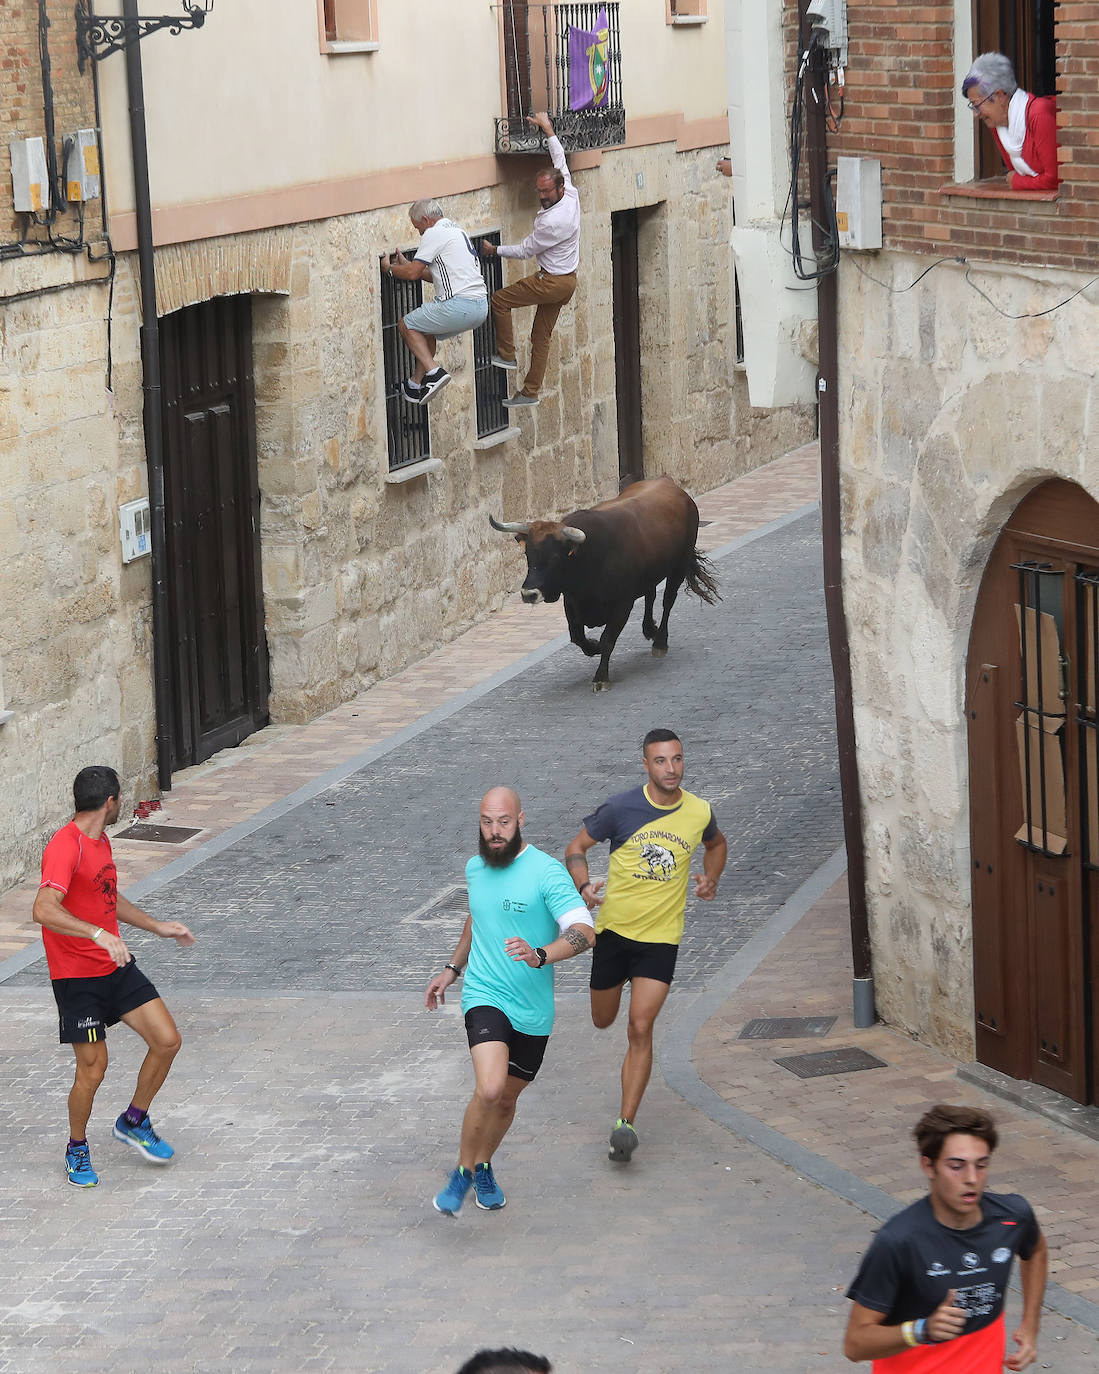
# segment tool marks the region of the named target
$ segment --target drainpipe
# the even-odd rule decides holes
[[[154,680],[158,782],[161,792],[171,791],[172,701],[168,636],[169,622],[166,556],[165,495],[160,358],[148,158],[140,42],[130,42],[125,49],[141,292],[141,345],[143,380],[143,424],[150,497]],[[138,0],[123,0],[122,13],[137,30]]]
[[[855,1027],[865,1028],[875,1024],[874,990],[866,895],[864,842],[860,786],[854,722],[849,643],[843,598],[838,383],[838,340],[837,271],[832,271],[817,279],[818,336],[818,407],[822,489],[821,508],[825,600],[834,685],[843,824],[847,858],[853,975],[853,1010]],[[817,46],[810,59],[811,89],[806,103],[809,180],[814,249],[819,258],[826,251],[825,226],[830,221],[826,208],[831,191],[828,180],[825,110],[827,67],[823,50]]]

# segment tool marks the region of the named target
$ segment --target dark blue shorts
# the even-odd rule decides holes
[[[52,986],[59,1013],[59,1043],[92,1043],[104,1039],[106,1027],[117,1023],[124,1015],[157,998],[160,994],[131,958],[129,963],[104,976],[52,979]]]

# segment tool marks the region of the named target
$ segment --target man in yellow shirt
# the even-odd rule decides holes
[[[565,864],[588,907],[599,909],[590,985],[592,1020],[599,1029],[611,1027],[617,1016],[625,981],[631,981],[627,1052],[623,1063],[621,1109],[610,1138],[610,1160],[628,1163],[638,1142],[634,1121],[651,1073],[653,1053],[653,1026],[670,988],[683,931],[691,855],[701,842],[704,848],[703,873],[695,875],[695,896],[712,901],[727,859],[727,845],[708,803],[681,788],[684,769],[682,744],[674,731],[654,728],[644,737],[642,761],[648,781],[642,786],[612,797],[585,819],[583,827],[566,849]],[[606,839],[611,845],[605,897],[603,881],[591,882],[586,851]]]

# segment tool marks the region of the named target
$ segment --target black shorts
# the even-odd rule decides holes
[[[509,1060],[508,1075],[532,1082],[541,1067],[549,1037],[525,1034],[515,1029],[507,1016],[497,1008],[486,1005],[471,1008],[464,1017],[470,1047],[492,1041],[506,1043],[509,1048]]]
[[[590,978],[590,987],[595,990],[605,990],[616,987],[636,977],[648,978],[668,984],[672,984],[679,947],[674,944],[637,941],[625,937],[610,929],[606,929],[598,933],[592,959]]]
[[[59,1038],[61,1044],[94,1042],[104,1039],[106,1027],[117,1023],[124,1015],[157,998],[160,994],[132,959],[129,963],[104,976],[53,979],[52,986],[59,1013]]]

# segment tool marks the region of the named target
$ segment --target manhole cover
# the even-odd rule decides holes
[[[469,910],[467,890],[464,884],[449,885],[423,905],[402,918],[401,924],[415,924],[453,926],[457,919],[459,931]]]
[[[793,1017],[755,1018],[746,1023],[737,1039],[746,1040],[779,1039],[813,1037],[823,1037],[829,1033],[836,1021],[836,1016],[829,1017]]]
[[[859,1048],[843,1048],[776,1058],[774,1062],[802,1078],[821,1077],[887,1066],[886,1062]]]
[[[119,840],[131,840],[173,844],[181,844],[200,833],[201,828],[189,828],[164,825],[153,825],[136,823],[112,838]]]

